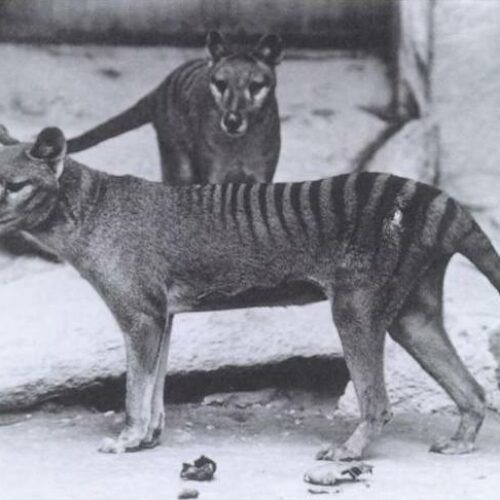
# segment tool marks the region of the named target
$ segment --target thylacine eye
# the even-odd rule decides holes
[[[228,86],[227,82],[225,80],[214,78],[212,81],[215,86],[220,93],[222,94],[224,93]]]
[[[266,86],[265,82],[256,81],[252,81],[249,85],[249,89],[251,94],[254,95],[256,94]]]
[[[31,181],[27,180],[23,180],[25,181],[11,182],[6,182],[5,185],[6,190],[11,193],[16,193],[22,190],[22,189],[31,185]]]

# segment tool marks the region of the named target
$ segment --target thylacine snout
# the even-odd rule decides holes
[[[248,122],[246,117],[242,113],[238,111],[229,111],[224,113],[221,120],[221,127],[228,135],[237,137],[243,135],[246,131],[248,126]]]

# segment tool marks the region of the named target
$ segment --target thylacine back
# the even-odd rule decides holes
[[[104,441],[102,451],[119,453],[157,445],[164,421],[163,391],[172,316],[178,312],[252,305],[281,305],[325,298],[329,300],[361,409],[361,423],[343,446],[324,449],[319,458],[358,459],[391,416],[384,382],[383,347],[387,330],[450,395],[460,409],[461,421],[455,436],[431,448],[440,453],[465,453],[471,451],[485,412],[484,394],[454,351],[443,325],[443,279],[450,258],[458,252],[469,258],[500,292],[500,259],[488,238],[466,210],[446,194],[431,186],[389,175],[362,173],[293,184],[238,184],[170,187],[132,177],[114,177],[85,167],[65,157],[65,139],[58,129],[44,129],[34,145],[18,144],[0,149],[0,233],[24,231],[68,261],[92,284],[112,310],[127,338],[127,425],[117,439]]]
[[[212,32],[207,36],[207,46],[211,58],[190,61],[173,71],[157,88],[140,100],[131,108],[79,136],[68,141],[68,153],[75,153],[145,124],[152,123],[156,131],[161,159],[163,182],[170,184],[216,183],[235,181],[253,181],[270,182],[275,172],[280,150],[280,127],[275,89],[276,83],[275,66],[280,62],[282,55],[281,41],[277,36],[269,35],[264,37],[249,51],[231,51],[218,33]]]

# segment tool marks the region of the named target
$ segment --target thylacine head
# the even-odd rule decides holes
[[[0,139],[0,143],[6,144],[10,146],[2,150],[2,162],[0,168],[0,234],[5,234],[17,231],[28,231],[43,223],[57,203],[58,193],[58,180],[62,173],[66,149],[66,142],[63,134],[58,128],[46,128],[38,136],[34,144],[21,143],[10,137],[3,127]]]
[[[237,137],[245,134],[252,118],[264,105],[268,97],[272,95],[276,84],[275,66],[279,64],[283,56],[282,39],[276,35],[264,35],[252,49],[241,51],[236,51],[231,49],[219,32],[210,32],[207,37],[207,47],[211,61],[210,82],[210,91],[221,116],[220,125],[223,131],[230,136]]]

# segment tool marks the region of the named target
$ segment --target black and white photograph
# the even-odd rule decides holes
[[[497,500],[500,485],[500,0],[0,0],[0,453],[0,500],[303,500],[321,498],[360,500]]]

